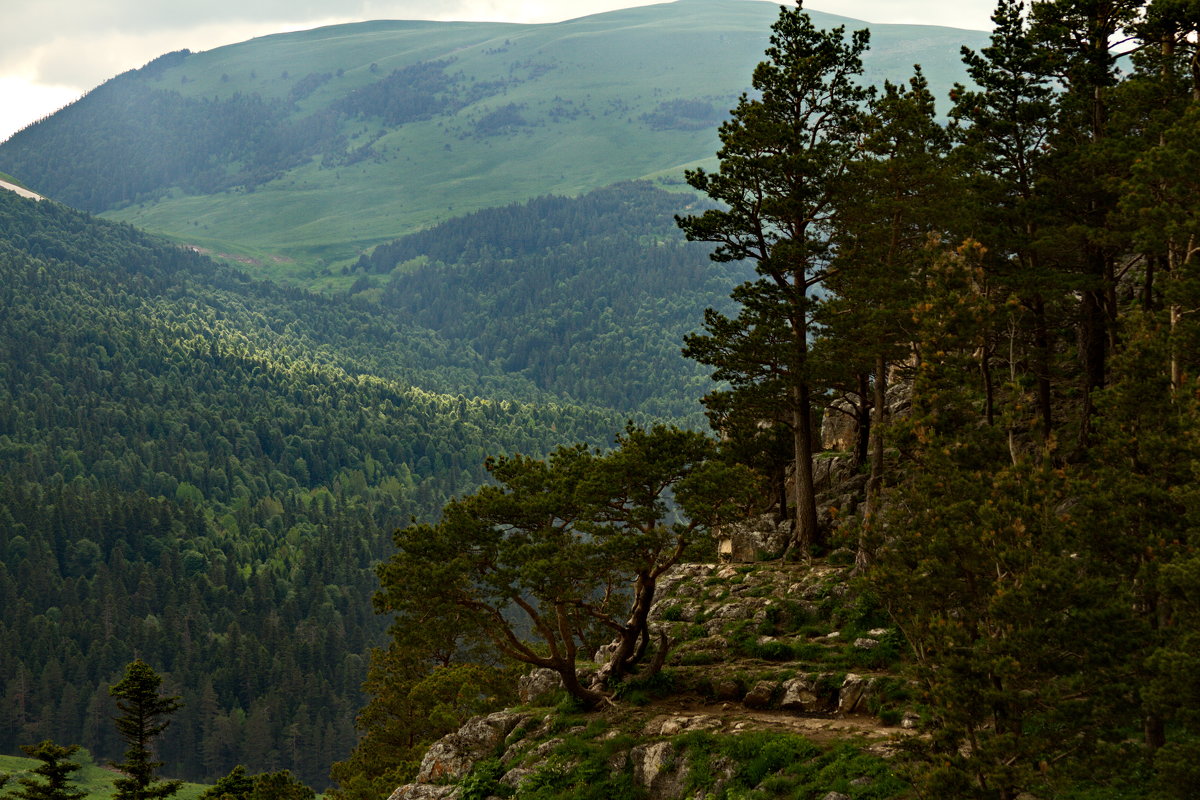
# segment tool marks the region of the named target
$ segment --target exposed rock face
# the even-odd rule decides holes
[[[861,676],[854,673],[848,673],[845,678],[838,695],[837,713],[842,715],[855,713],[865,709],[875,684],[875,679]]]
[[[421,784],[406,784],[396,789],[387,800],[457,800],[460,794],[459,787]]]
[[[820,434],[822,447],[827,450],[844,451],[852,451],[855,445],[856,432],[855,409],[851,403],[844,399],[838,399],[833,402],[827,412],[823,414]]]
[[[475,762],[494,754],[510,732],[529,716],[508,712],[497,712],[489,715],[472,718],[456,732],[447,735],[433,744],[423,758],[417,777],[418,784],[428,784],[440,780],[461,778],[470,772]]]
[[[534,705],[562,687],[562,677],[553,670],[545,668],[538,668],[518,679],[518,694],[520,702],[525,705]]]
[[[791,525],[789,521],[777,522],[772,515],[764,515],[741,522],[721,527],[719,535],[719,552],[722,559],[735,562],[752,562],[778,557],[785,550],[791,534]]]
[[[668,741],[660,741],[636,746],[631,751],[634,783],[647,791],[652,798],[678,797],[687,776],[686,768],[677,764],[677,755],[674,745]]]
[[[745,696],[742,702],[747,708],[756,709],[760,709],[767,708],[771,703],[778,685],[774,682],[768,681],[759,681]]]

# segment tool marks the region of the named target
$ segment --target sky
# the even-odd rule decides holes
[[[380,19],[475,20],[532,23],[552,22],[628,7],[651,4],[645,0],[0,0],[0,16],[6,28],[0,48],[0,140],[67,104],[114,75],[142,65],[161,54],[185,48],[198,52],[260,36],[346,22]],[[988,29],[993,0],[809,0],[804,7],[877,23],[910,23]],[[729,0],[733,2],[760,2],[764,0]]]

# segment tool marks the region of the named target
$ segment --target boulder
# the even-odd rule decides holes
[[[847,673],[839,692],[837,711],[839,715],[851,714],[864,710],[875,683],[875,678],[861,676],[854,673]]]
[[[800,713],[816,713],[823,714],[832,712],[836,708],[837,698],[824,681],[825,675],[817,676],[802,676],[791,679],[782,684],[783,696],[779,704],[782,709]]]
[[[816,711],[821,704],[819,699],[807,679],[793,679],[783,682],[783,696],[780,702],[780,709],[799,712],[808,711]]]
[[[738,562],[755,562],[777,557],[783,553],[791,536],[791,525],[789,521],[777,522],[773,515],[767,514],[738,523],[722,526],[717,533],[719,543],[718,550],[723,560]]]
[[[778,684],[771,681],[759,681],[745,696],[742,701],[747,708],[756,709],[763,709],[770,706]]]
[[[718,700],[731,701],[740,701],[743,696],[743,691],[739,682],[731,678],[721,678],[723,679],[714,680],[712,684],[714,697]]]
[[[468,774],[476,762],[494,755],[512,730],[530,716],[509,712],[497,712],[489,715],[471,718],[459,730],[444,737],[433,744],[422,759],[417,778],[418,784],[426,784],[448,779],[458,779]]]
[[[387,800],[457,800],[460,794],[459,787],[421,784],[409,784],[398,787]]]
[[[637,745],[631,751],[634,784],[644,789],[651,798],[675,798],[679,796],[686,777],[686,769],[678,769],[676,748],[670,741],[659,741],[653,743]]]
[[[544,700],[550,695],[562,688],[562,678],[556,671],[546,668],[538,668],[518,678],[518,695],[521,703],[527,705],[536,705],[540,701]]]

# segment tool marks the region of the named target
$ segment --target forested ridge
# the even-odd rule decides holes
[[[666,417],[702,423],[695,401],[708,382],[704,369],[681,356],[678,343],[695,327],[706,305],[727,306],[721,299],[748,273],[743,266],[707,263],[707,247],[685,241],[673,224],[673,215],[694,201],[643,183],[621,183],[577,198],[544,197],[520,204],[478,212],[378,247],[357,265],[371,272],[393,273],[383,286],[380,304],[472,350],[507,373],[526,377],[540,388],[565,393],[579,401],[609,407],[634,407]]]
[[[388,532],[412,516],[427,517],[450,496],[481,484],[486,453],[541,452],[562,441],[605,441],[633,409],[618,412],[574,405],[533,389],[528,381],[492,371],[471,351],[364,306],[258,283],[191,252],[49,202],[35,203],[3,191],[0,200],[0,583],[3,694],[0,750],[48,737],[79,742],[104,758],[118,755],[108,716],[107,684],[135,654],[152,661],[186,702],[162,754],[174,774],[211,779],[241,761],[254,769],[287,768],[320,786],[328,765],[351,746],[367,649],[378,641],[385,623],[371,612],[372,565],[388,552]]]

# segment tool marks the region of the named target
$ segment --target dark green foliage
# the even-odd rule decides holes
[[[247,800],[314,800],[316,794],[313,789],[301,782],[287,770],[260,774],[254,777],[251,790],[247,796]]]
[[[459,797],[463,800],[486,800],[490,797],[511,797],[514,793],[513,788],[500,783],[499,779],[503,776],[507,769],[498,759],[485,759],[476,763],[471,772],[459,784]]]
[[[471,490],[487,478],[482,463],[486,451],[545,452],[564,438],[602,442],[628,415],[551,402],[527,382],[490,369],[468,350],[354,304],[270,286],[123,226],[98,221],[54,203],[35,203],[0,191],[0,512],[0,673],[10,677],[0,689],[0,750],[66,730],[100,757],[117,758],[122,751],[108,718],[107,687],[137,654],[168,673],[187,703],[158,751],[168,773],[195,780],[222,774],[239,761],[258,771],[285,765],[307,783],[324,785],[327,766],[350,751],[370,648],[382,643],[387,622],[371,614],[372,566],[390,553],[387,532],[413,516],[431,516],[452,494]]]
[[[849,743],[824,750],[804,737],[779,732],[755,731],[732,736],[698,732],[677,737],[674,742],[681,752],[681,760],[687,770],[688,791],[705,790],[706,796],[727,799],[784,797],[819,800],[832,792],[839,792],[856,799],[901,797],[907,786],[892,774],[885,761],[867,754]],[[718,787],[717,781],[720,767],[732,768],[732,778]]]
[[[497,483],[446,505],[438,524],[415,524],[395,532],[396,554],[378,569],[382,590],[375,599],[378,610],[398,615],[397,634],[428,617],[439,625],[451,624],[474,639],[486,640],[509,659],[559,672],[568,693],[589,707],[597,705],[607,696],[603,685],[583,686],[575,668],[581,652],[588,655],[615,635],[618,645],[605,669],[606,678],[615,682],[638,670],[653,649],[658,649],[648,674],[661,667],[666,638],[652,641],[648,618],[659,576],[680,560],[691,544],[722,521],[738,517],[755,498],[757,483],[752,472],[715,461],[715,443],[700,434],[659,425],[643,431],[630,426],[607,454],[580,445],[557,448],[544,462],[523,456],[489,459],[488,468]]]
[[[239,185],[249,190],[317,154],[343,147],[337,128],[337,115],[327,111],[302,118],[291,118],[291,103],[238,93],[223,99],[189,97],[139,80],[136,73],[127,73],[110,80],[75,103],[53,126],[42,121],[24,130],[5,143],[5,167],[19,174],[38,176],[39,191],[76,207],[97,212],[123,204],[155,199],[175,185],[195,193],[216,193]]]
[[[525,377],[543,389],[572,397],[577,401],[699,420],[694,401],[702,393],[702,369],[679,356],[679,343],[706,306],[714,303],[748,272],[742,266],[704,265],[704,247],[685,243],[670,221],[680,198],[644,183],[625,183],[575,198],[543,197],[521,204],[479,212],[375,248],[358,265],[372,272],[397,271],[384,288],[381,304],[451,340],[471,347],[488,362]]]
[[[712,367],[715,380],[729,383],[729,389],[716,391],[704,401],[716,412],[791,429],[795,542],[808,553],[819,541],[811,456],[820,448],[814,442],[813,407],[816,394],[808,351],[814,329],[814,291],[828,276],[830,221],[836,214],[835,191],[857,146],[861,104],[871,93],[858,83],[869,32],[860,29],[846,38],[844,27],[819,31],[802,9],[783,9],[775,22],[765,60],[755,69],[752,82],[756,96],[743,95],[729,120],[720,127],[719,171],[691,170],[686,173],[689,184],[715,201],[719,207],[676,220],[690,240],[716,243],[712,259],[720,263],[749,261],[759,276],[735,288],[732,297],[741,307],[733,319],[711,308],[705,312],[705,333],[687,336],[684,354]]]
[[[720,124],[728,116],[725,111],[704,100],[673,100],[660,103],[653,112],[641,115],[640,120],[653,130],[692,130],[712,128]]]
[[[332,105],[334,109],[351,115],[378,118],[388,126],[393,127],[425,119],[457,109],[461,103],[456,89],[462,77],[446,73],[447,68],[452,65],[452,60],[442,60],[422,62],[396,70],[383,79],[356,90]]]
[[[162,679],[149,665],[139,659],[127,665],[123,679],[109,688],[110,694],[117,699],[117,708],[120,713],[114,720],[118,733],[127,746],[123,761],[113,765],[123,774],[114,780],[115,800],[162,800],[176,793],[182,784],[182,780],[158,780],[156,775],[163,762],[155,759],[151,745],[169,726],[171,717],[181,706],[178,697],[162,695],[160,690]]]
[[[252,790],[254,781],[247,773],[245,767],[239,764],[234,767],[228,774],[220,778],[200,796],[200,800],[224,800],[228,798],[235,800],[245,800]]]
[[[49,740],[44,740],[35,745],[22,745],[21,749],[28,756],[42,762],[30,775],[17,778],[19,788],[4,796],[21,800],[80,800],[86,796],[87,792],[70,784],[70,773],[77,771],[82,767],[69,759],[80,749],[79,745],[60,746]],[[0,781],[1,787],[5,781]]]
[[[619,700],[623,700],[637,706],[646,705],[652,700],[665,698],[671,696],[677,689],[675,674],[668,670],[663,670],[644,677],[633,677],[620,682],[614,688],[614,697]]]

